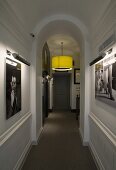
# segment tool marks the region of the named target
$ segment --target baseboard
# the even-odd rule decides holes
[[[43,127],[41,127],[37,136],[37,140],[36,141],[32,141],[32,145],[38,145],[39,141],[40,140],[43,129]]]
[[[37,145],[39,142],[43,129],[43,127],[41,127],[38,134],[37,141],[38,142],[34,141],[36,142],[31,142],[31,140],[29,141],[24,150],[22,154],[17,162],[17,163],[13,170],[21,170],[28,155],[31,149],[32,145]]]
[[[79,129],[79,133],[81,140],[82,144],[83,142],[83,137],[82,132],[80,127]]]
[[[21,170],[28,155],[31,149],[32,145],[31,146],[31,141],[30,139],[24,150],[16,164],[13,170]]]
[[[22,154],[17,162],[17,163],[14,169],[12,170],[21,170],[28,155],[31,149],[32,145],[37,145],[39,142],[43,129],[43,127],[41,127],[38,134],[37,141],[38,142],[34,141],[36,142],[31,142],[31,140],[29,141],[24,150]]]
[[[107,155],[109,152],[109,155],[111,151],[112,153],[114,148],[115,151],[116,147],[116,135],[101,121],[97,116],[92,113],[89,116],[90,120],[96,127],[100,132],[100,135],[103,135],[104,138],[103,138],[104,148],[102,152],[104,152],[106,148],[105,147],[109,147],[109,149],[111,145],[112,150],[107,151]],[[98,152],[97,153],[97,149],[96,144],[94,147],[94,145],[90,139],[89,144],[89,145],[96,161],[100,170],[104,170],[109,167],[107,164],[107,167],[104,167],[105,165],[104,161],[102,164],[102,159],[101,161],[100,156]],[[116,167],[115,166],[115,162],[114,164],[115,159],[115,155],[113,153],[113,156],[111,153],[110,157],[112,155],[112,166]],[[105,158],[104,159],[108,157],[105,155],[101,156]],[[108,145],[105,145],[106,142],[106,144],[109,143]],[[99,143],[98,147],[100,145]]]
[[[41,137],[43,131],[43,127],[41,127],[39,131],[38,138],[37,137],[37,142],[38,144]]]
[[[89,147],[91,154],[98,169],[99,170],[105,170],[105,169],[96,151],[94,146],[90,140],[89,145]]]
[[[89,146],[89,142],[85,141],[83,141],[83,146]]]
[[[72,114],[73,113],[76,113],[76,109],[71,109]]]
[[[48,109],[48,112],[53,112],[53,109]]]
[[[81,140],[83,146],[89,146],[89,142],[85,141],[84,142],[84,137],[83,137],[81,129],[79,127],[79,133]]]

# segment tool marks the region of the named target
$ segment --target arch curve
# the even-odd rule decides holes
[[[33,43],[32,53],[31,58],[32,58],[32,62],[31,71],[32,69],[31,78],[31,82],[34,86],[34,89],[31,89],[31,96],[34,100],[31,101],[31,111],[33,116],[32,117],[32,122],[33,140],[37,141],[37,137],[39,133],[37,129],[41,129],[42,125],[42,92],[41,94],[42,88],[42,83],[41,76],[42,70],[41,65],[42,61],[41,60],[41,56],[42,48],[45,42],[49,37],[59,33],[67,35],[69,35],[76,40],[80,44],[81,56],[81,77],[82,75],[81,84],[82,84],[81,89],[81,107],[80,105],[81,110],[80,125],[80,129],[82,137],[84,142],[88,141],[89,136],[87,135],[89,134],[88,129],[88,119],[87,117],[89,113],[89,106],[88,108],[89,97],[88,93],[89,93],[89,85],[87,81],[86,86],[86,91],[88,91],[88,92],[85,93],[85,85],[86,79],[88,79],[89,74],[88,63],[90,52],[89,36],[88,31],[84,24],[79,20],[78,19],[71,16],[65,15],[54,15],[56,16],[51,16],[46,18],[37,25],[34,31],[34,33],[36,36],[35,40]],[[39,100],[39,104],[37,103]],[[34,108],[33,106],[34,103]]]
[[[89,34],[87,27],[82,23],[84,22],[82,22],[77,18],[73,16],[69,15],[59,14],[61,15],[55,15],[49,16],[45,18],[40,22],[38,23],[33,31],[34,34],[37,35],[38,35],[41,30],[48,24],[52,22],[59,21],[66,21],[72,23],[80,30],[81,30],[81,31],[83,35],[83,36],[87,38],[88,36],[88,32]]]

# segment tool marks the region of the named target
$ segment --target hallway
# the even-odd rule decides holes
[[[78,124],[76,118],[75,113],[67,112],[58,112],[54,112],[49,114],[49,116],[45,122],[45,125],[41,136],[39,142],[37,146],[32,146],[32,148],[30,152],[22,169],[23,170],[97,170],[97,169],[94,162],[89,150],[88,147],[83,147],[81,141],[79,133]]]

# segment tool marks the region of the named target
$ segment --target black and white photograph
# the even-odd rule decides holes
[[[112,107],[116,107],[116,55],[113,55],[109,57],[100,62],[95,65],[95,95],[96,99],[100,100],[101,101],[106,103],[107,104],[111,105]]]
[[[80,68],[75,68],[74,71],[74,84],[80,84]]]
[[[6,119],[8,119],[17,113],[21,110],[21,64],[9,59],[6,59]]]

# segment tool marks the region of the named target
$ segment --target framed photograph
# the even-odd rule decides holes
[[[42,54],[42,69],[43,75],[45,73],[49,75],[50,75],[50,53],[49,48],[47,42],[46,42],[43,47]]]
[[[113,55],[108,58],[104,59],[105,60],[98,62],[100,63],[95,64],[95,97],[96,99],[101,101],[116,108],[116,55]]]
[[[80,84],[80,68],[75,68],[74,71],[74,84]]]
[[[21,110],[21,64],[14,61],[6,58],[6,119],[8,119],[17,113]]]

